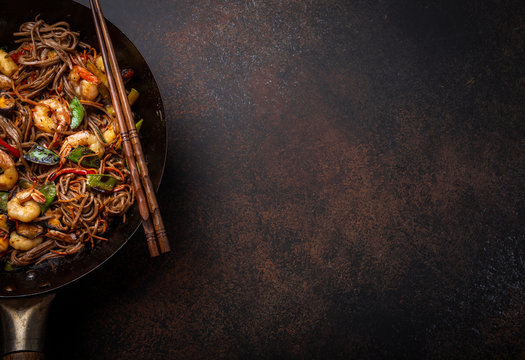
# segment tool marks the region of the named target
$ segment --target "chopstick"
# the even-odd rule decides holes
[[[96,31],[100,46],[114,108],[122,139],[122,144],[129,168],[144,229],[150,256],[154,257],[159,255],[159,247],[162,254],[170,251],[169,243],[149,173],[135,125],[130,107],[113,46],[101,8],[98,0],[90,0],[90,4]]]

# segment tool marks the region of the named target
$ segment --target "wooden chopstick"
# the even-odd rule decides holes
[[[91,8],[96,31],[99,42],[110,89],[112,100],[120,130],[124,152],[127,159],[133,185],[135,189],[137,202],[142,219],[149,251],[152,257],[159,255],[156,240],[162,253],[170,251],[170,247],[153,186],[149,177],[149,173],[138,136],[130,107],[113,46],[101,8],[98,0],[90,0]],[[137,170],[137,164],[140,171]],[[155,232],[157,237],[155,240]]]

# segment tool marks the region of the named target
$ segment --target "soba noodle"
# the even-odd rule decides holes
[[[8,192],[7,215],[3,215],[5,224],[0,221],[0,243],[4,243],[4,250],[0,245],[0,256],[12,266],[25,266],[76,253],[86,246],[93,246],[106,239],[103,235],[107,230],[112,217],[123,216],[134,201],[134,193],[130,181],[130,176],[120,145],[121,141],[116,122],[110,111],[111,102],[99,91],[104,84],[95,85],[91,72],[85,73],[87,63],[96,64],[98,56],[94,48],[78,40],[79,34],[71,30],[68,23],[60,22],[50,25],[38,18],[31,22],[25,22],[14,34],[18,48],[8,53],[16,62],[19,68],[10,76],[12,88],[3,90],[15,99],[15,107],[11,113],[0,117],[0,139],[15,149],[14,153],[0,146],[0,151],[11,157],[18,174],[18,181],[10,188],[4,190]],[[34,202],[43,207],[43,186],[53,181],[56,192],[56,196],[47,209],[28,221],[24,208]],[[59,157],[59,162],[52,165],[32,162],[25,156],[36,143],[52,151]],[[68,155],[78,144],[93,149],[93,153],[85,157],[100,156],[99,167],[91,168],[83,163],[81,158],[77,163],[68,159]],[[92,174],[103,174],[115,179],[115,185],[110,189],[99,189],[89,184],[87,179]],[[86,113],[78,128],[71,129],[73,107],[71,101],[75,98],[79,99]],[[22,211],[22,217],[10,211],[15,200],[19,202],[17,211]],[[0,167],[8,174],[9,161],[2,163],[0,156]],[[34,231],[29,235],[20,229],[30,226]],[[0,176],[0,188],[5,179]],[[17,149],[20,154],[18,158],[15,154]]]

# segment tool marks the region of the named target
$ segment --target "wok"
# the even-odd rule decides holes
[[[95,269],[107,260],[127,242],[137,229],[141,222],[138,210],[136,206],[128,211],[127,222],[123,223],[119,220],[115,221],[109,231],[110,240],[98,247],[85,249],[74,255],[55,260],[52,267],[48,262],[17,272],[0,271],[0,306],[3,310],[3,332],[4,352],[26,350],[39,351],[39,339],[33,339],[35,344],[24,345],[32,348],[26,349],[13,345],[13,334],[12,322],[9,317],[13,310],[22,311],[28,310],[34,315],[38,315],[37,320],[29,322],[29,326],[23,330],[27,334],[32,331],[30,323],[34,322],[38,328],[46,316],[45,304],[54,296],[54,292],[59,288],[82,277]],[[145,60],[129,39],[107,20],[107,23],[121,68],[132,67],[136,74],[127,86],[136,88],[142,94],[133,109],[144,121],[141,131],[141,138],[153,185],[158,188],[163,173],[166,156],[166,124],[161,97],[155,80]],[[59,0],[44,2],[40,0],[18,0],[3,3],[0,15],[0,46],[7,46],[10,50],[15,47],[12,34],[24,22],[33,20],[38,15],[47,22],[51,23],[64,20],[70,23],[71,29],[80,32],[80,40],[88,43],[98,48],[98,43],[94,29],[90,9],[73,1]],[[147,255],[146,244],[144,250]]]

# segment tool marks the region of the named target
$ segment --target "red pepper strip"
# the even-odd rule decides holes
[[[69,168],[65,168],[58,171],[51,176],[50,179],[52,181],[56,179],[59,176],[66,173],[73,173],[79,175],[96,174],[96,171],[91,169],[85,169]]]
[[[134,70],[130,68],[126,68],[128,69],[123,69],[121,72],[122,79],[125,81],[129,80],[134,74]]]
[[[86,69],[78,65],[73,66],[74,71],[78,72],[79,76],[83,79],[93,84],[97,85],[100,83],[100,79]]]
[[[6,142],[4,140],[0,139],[0,145],[6,148],[12,155],[16,157],[20,157],[20,153],[17,149]]]
[[[17,52],[11,55],[11,57],[15,63],[19,64],[19,57],[25,53],[22,51],[18,51],[20,52]]]

